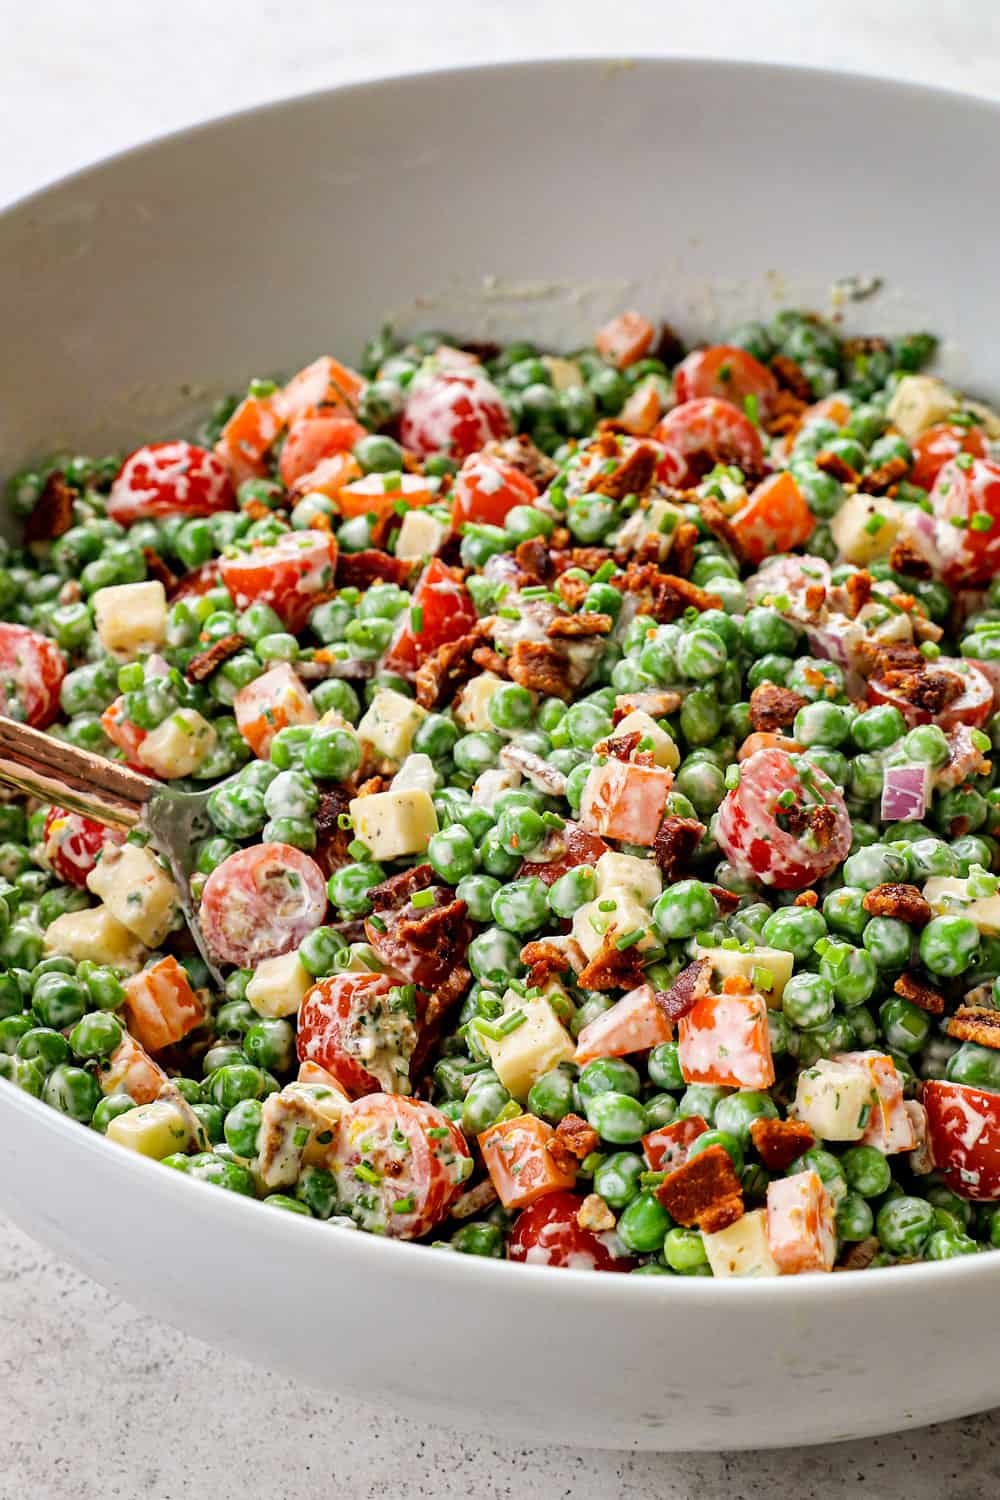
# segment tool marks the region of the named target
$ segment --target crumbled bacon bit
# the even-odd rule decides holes
[[[642,982],[642,971],[636,944],[624,949],[617,949],[614,929],[603,938],[600,948],[578,975],[577,982],[581,988],[602,991],[619,988],[632,989]]]
[[[675,574],[685,579],[689,576],[694,563],[694,550],[699,538],[698,528],[692,521],[680,521],[673,531],[669,557]]]
[[[453,1219],[464,1220],[475,1216],[487,1210],[497,1202],[497,1194],[491,1179],[487,1178],[462,1194],[454,1202],[449,1213]]]
[[[546,629],[546,634],[552,638],[571,638],[609,635],[614,623],[610,615],[592,611],[583,611],[577,614],[558,614],[550,621]]]
[[[895,572],[902,573],[919,580],[929,580],[932,575],[932,568],[926,558],[915,549],[911,542],[905,539],[899,539],[894,543],[889,555],[889,566]]]
[[[402,871],[380,883],[369,891],[369,898],[374,909],[379,912],[398,909],[410,901],[414,893],[428,888],[435,883],[435,875],[432,866],[428,863],[422,863]]]
[[[365,923],[367,938],[384,965],[419,981],[424,988],[434,989],[443,984],[465,960],[471,929],[466,919],[467,904],[459,899],[449,899],[453,893],[449,887],[434,887],[435,905],[418,908],[409,903],[397,909],[381,908],[383,919],[376,924],[369,919]]]
[[[499,457],[528,478],[541,491],[545,490],[558,473],[558,465],[546,455],[525,434],[507,439],[487,442],[482,451],[485,455]]]
[[[598,1194],[590,1193],[584,1199],[577,1213],[577,1223],[581,1229],[597,1233],[608,1231],[614,1228],[616,1220],[607,1203]]]
[[[742,561],[746,560],[743,545],[739,536],[718,500],[713,496],[704,496],[699,501],[701,517],[713,535],[731,550],[735,556]]]
[[[238,632],[234,632],[213,642],[208,648],[192,657],[185,670],[185,675],[190,682],[199,683],[204,681],[212,675],[218,667],[240,651],[246,643],[246,638]]]
[[[930,1014],[941,1015],[945,1009],[945,999],[938,991],[911,973],[904,973],[897,978],[893,987],[896,994]]]
[[[587,579],[571,576],[563,575],[557,579],[556,589],[563,602],[571,609],[578,609],[583,603],[589,590],[590,585]]]
[[[873,587],[873,580],[868,570],[860,570],[848,576],[844,585],[848,598],[849,607],[848,612],[851,618],[856,618],[860,611],[869,601],[872,595]]]
[[[936,779],[938,787],[951,788],[959,785],[973,775],[989,775],[993,766],[973,741],[972,732],[966,724],[962,723],[955,726],[948,734],[949,760],[938,770]]]
[[[424,660],[418,668],[415,677],[415,691],[418,704],[425,709],[435,709],[452,698],[474,674],[473,653],[480,638],[475,633],[469,633],[456,640],[445,643]]]
[[[725,916],[730,914],[738,908],[741,898],[735,893],[717,884],[709,884],[708,889],[714,898],[719,909],[721,915]]]
[[[874,670],[873,675],[882,675],[891,672],[907,672],[922,673],[927,670],[927,661],[920,651],[910,642],[889,642],[867,641],[861,643],[860,651],[871,660]]]
[[[770,412],[765,424],[765,429],[770,436],[783,436],[796,431],[801,424],[802,416],[809,402],[785,389],[781,389],[771,404]]]
[[[617,574],[612,581],[616,587],[639,596],[643,612],[649,614],[659,623],[668,623],[678,618],[690,606],[701,612],[710,609],[721,608],[722,602],[720,597],[694,585],[688,580],[677,575],[664,573],[652,564],[637,565],[630,562],[624,573]]]
[[[661,823],[654,840],[653,851],[655,861],[663,872],[665,881],[669,884],[678,879],[686,868],[705,832],[705,826],[698,819],[669,815]]]
[[[841,1261],[834,1267],[834,1271],[859,1271],[869,1267],[881,1250],[881,1243],[876,1236],[870,1236],[865,1239],[853,1245],[849,1248]]]
[[[711,985],[712,967],[708,958],[701,958],[686,967],[677,977],[667,991],[654,991],[654,1001],[659,1008],[673,1023],[688,1014],[698,1000],[708,993]]]
[[[596,753],[624,761],[629,761],[633,756],[641,740],[641,734],[637,731],[631,731],[622,735],[612,737],[597,744],[594,748]]]
[[[768,733],[777,731],[791,725],[800,709],[807,706],[809,700],[803,695],[765,680],[752,690],[749,702],[750,723],[755,731]]]
[[[546,1149],[559,1165],[574,1170],[579,1162],[598,1148],[600,1138],[597,1132],[581,1116],[571,1113],[563,1117],[557,1126],[555,1133],[547,1142]]]
[[[612,473],[596,473],[587,484],[588,492],[594,492],[616,501],[624,500],[629,495],[643,495],[648,490],[654,479],[659,456],[655,448],[647,444],[639,443]]]
[[[613,721],[615,725],[632,712],[637,710],[645,712],[655,719],[666,716],[679,708],[682,700],[680,694],[670,690],[649,689],[630,694],[621,694],[616,697],[613,713]]]
[[[794,900],[794,905],[812,909],[818,907],[818,896],[816,892],[811,890],[806,890],[799,893]]]
[[[783,1171],[794,1161],[815,1144],[815,1135],[808,1125],[793,1119],[780,1120],[760,1117],[751,1123],[750,1132],[754,1146],[766,1167],[773,1172]]]
[[[338,588],[352,587],[365,589],[375,582],[388,582],[402,585],[414,567],[413,561],[397,558],[379,549],[372,548],[353,553],[338,552],[335,579]]]
[[[341,815],[346,815],[351,798],[348,792],[340,788],[334,788],[322,793],[313,818],[316,835],[316,847],[313,856],[328,877],[337,869],[352,861],[348,848],[353,839],[353,832],[340,826],[339,819]]]
[[[688,1160],[668,1174],[656,1191],[657,1198],[674,1220],[685,1226],[702,1228],[706,1232],[715,1232],[740,1218],[744,1214],[741,1184],[729,1155],[722,1146],[711,1146]]]
[[[895,456],[863,476],[859,483],[859,489],[863,494],[880,495],[887,491],[908,473],[910,466],[906,460],[899,456]]]
[[[24,530],[24,540],[26,544],[55,540],[69,530],[73,523],[73,503],[75,495],[61,471],[54,471],[48,477],[25,523]]]
[[[547,583],[552,577],[555,571],[549,548],[544,541],[537,537],[531,537],[517,544],[514,555],[518,568],[524,573],[542,583]]]
[[[885,687],[914,706],[932,715],[938,714],[965,691],[964,682],[959,674],[944,670],[902,671],[894,669],[884,673],[882,680]]]
[[[508,660],[508,671],[512,680],[545,696],[554,696],[569,702],[573,696],[568,677],[568,661],[558,650],[547,642],[517,641]]]
[[[733,974],[725,977],[721,987],[722,993],[728,995],[750,995],[753,991],[753,987],[749,979],[745,975]]]
[[[814,841],[815,847],[819,850],[825,849],[831,841],[835,833],[837,825],[836,809],[827,804],[797,804],[787,809],[784,814],[789,831],[798,836],[809,833]]]
[[[178,580],[176,575],[154,548],[146,546],[142,549],[148,578],[153,581],[160,582],[163,586],[168,595],[176,588]]]
[[[890,917],[922,929],[933,917],[932,909],[918,888],[909,883],[885,883],[867,891],[862,902],[865,911],[872,916]]]
[[[949,1035],[959,1040],[972,1042],[993,1049],[1000,1049],[1000,1012],[991,1008],[982,1008],[970,1006],[960,1006],[946,1024],[946,1029]]]
[[[782,387],[802,402],[807,404],[812,402],[812,389],[810,381],[796,361],[782,354],[776,354],[771,361],[771,370]]]
[[[836,453],[824,449],[815,456],[814,463],[821,471],[828,474],[841,483],[846,484],[856,484],[859,477],[857,471]]]
[[[521,961],[529,970],[528,980],[531,987],[543,986],[548,979],[564,973],[580,973],[586,966],[586,958],[579,946],[570,936],[561,938],[536,940],[525,945],[520,954]]]
[[[472,652],[472,662],[484,670],[503,678],[507,678],[507,658],[492,648],[486,645],[479,645]]]

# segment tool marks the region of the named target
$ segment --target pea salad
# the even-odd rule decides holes
[[[255,379],[190,441],[169,434],[123,457],[55,456],[12,477],[8,497],[24,537],[0,553],[1,712],[161,781],[213,790],[192,886],[201,926],[225,983],[217,989],[183,922],[178,889],[148,838],[10,795],[0,806],[0,1088],[18,1088],[164,1168],[317,1221],[482,1257],[650,1276],[774,1276],[946,1259],[1000,1247],[1000,789],[1000,415],[931,374],[933,337],[851,338],[815,314],[787,310],[687,352],[672,329],[626,311],[571,354],[382,331],[354,369],[324,355],[287,380]]]

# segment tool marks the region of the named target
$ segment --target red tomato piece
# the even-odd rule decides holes
[[[312,1061],[327,1070],[350,1097],[382,1092],[394,1094],[410,1092],[409,1062],[418,1039],[415,1021],[401,1006],[392,1007],[394,984],[385,974],[342,974],[320,980],[305,995],[298,1012],[297,1050],[300,1061]]]
[[[280,663],[242,688],[236,695],[233,704],[234,715],[241,734],[259,758],[266,759],[275,734],[282,728],[292,725],[316,723],[318,715],[305,685],[288,663]]]
[[[366,434],[366,429],[351,416],[322,414],[313,416],[309,415],[298,418],[291,426],[283,446],[279,462],[280,479],[287,489],[291,489],[299,479],[313,471],[321,461],[335,454],[348,453]]]
[[[668,413],[654,430],[654,437],[659,439],[683,461],[684,469],[676,483],[695,484],[718,463],[737,465],[748,474],[759,472],[764,463],[764,449],[758,430],[738,407],[723,399],[709,397],[685,402]]]
[[[722,398],[745,410],[747,396],[756,399],[760,416],[768,415],[778,395],[778,383],[771,371],[745,350],[733,346],[719,345],[690,353],[674,371],[674,390],[678,404],[707,397]]]
[[[653,324],[636,311],[627,311],[612,319],[595,336],[595,346],[600,354],[619,369],[624,369],[645,356],[653,346],[655,331]]]
[[[580,1065],[599,1057],[618,1057],[646,1050],[672,1039],[673,1023],[655,1002],[652,987],[646,983],[632,990],[608,1009],[582,1028],[578,1035],[575,1062]]]
[[[518,1262],[552,1267],[615,1272],[629,1272],[636,1263],[626,1253],[614,1231],[596,1232],[582,1228],[577,1221],[583,1199],[570,1191],[550,1192],[521,1212],[514,1224],[508,1246],[508,1259]]]
[[[928,490],[932,488],[942,468],[961,453],[968,453],[977,458],[987,458],[989,448],[983,429],[943,423],[927,429],[913,444],[914,460],[908,477],[912,483]]]
[[[376,473],[352,481],[341,486],[334,496],[342,515],[349,518],[373,514],[380,519],[390,515],[401,502],[408,508],[418,508],[429,504],[438,498],[423,476],[412,474],[391,475]]]
[[[781,1274],[796,1274],[813,1271],[831,1272],[836,1253],[836,1231],[833,1202],[816,1171],[810,1170],[787,1177],[773,1179],[767,1187],[767,1232],[769,1248]]]
[[[309,493],[320,493],[337,502],[344,487],[362,476],[362,469],[351,452],[335,452],[320,460],[317,465],[299,478],[295,483],[293,494],[297,497]]]
[[[792,756],[785,750],[765,749],[756,752],[741,764],[739,786],[728,792],[719,808],[716,837],[728,860],[744,875],[780,889],[803,889],[831,872],[848,856],[852,840],[851,824],[841,791],[824,772],[809,765],[805,782]]]
[[[567,819],[561,830],[554,830],[547,836],[542,852],[550,853],[555,857],[548,859],[523,862],[519,872],[519,878],[536,877],[547,885],[551,885],[570,869],[582,865],[595,865],[600,856],[608,850],[609,846],[600,836],[589,831],[573,820]]]
[[[372,1094],[347,1105],[327,1156],[327,1165],[337,1181],[338,1199],[363,1229],[408,1241],[425,1235],[446,1217],[472,1167],[470,1152],[460,1131],[439,1109],[421,1100],[386,1094]]]
[[[199,597],[221,584],[218,561],[214,559],[212,561],[201,565],[183,576],[170,592],[170,602],[174,603],[179,599],[191,597]]]
[[[503,526],[509,512],[517,505],[531,506],[538,497],[538,490],[531,480],[511,464],[498,457],[479,453],[467,457],[455,480],[453,492],[452,526],[457,532],[465,522]]]
[[[967,659],[941,657],[933,662],[933,671],[955,673],[964,679],[965,689],[936,715],[910,702],[885,683],[883,677],[874,677],[869,680],[867,694],[871,704],[888,703],[898,708],[910,726],[933,721],[947,731],[962,723],[972,728],[980,727],[992,716],[995,698],[993,684],[982,665]]]
[[[131,1033],[148,1052],[154,1053],[176,1043],[201,1023],[205,1015],[205,1007],[192,988],[186,971],[173,956],[168,956],[129,979],[125,986],[125,1007],[127,1023]]]
[[[975,1201],[992,1201],[1000,1197],[1000,1093],[944,1080],[930,1080],[922,1085],[922,1102],[927,1114],[928,1140],[935,1167],[951,1190],[964,1199]]]
[[[815,528],[815,520],[795,479],[787,470],[770,476],[755,488],[731,520],[746,555],[756,565],[775,553],[790,551],[807,543]]]
[[[55,718],[59,709],[59,695],[66,669],[64,657],[54,641],[24,626],[0,621],[0,716],[11,718],[37,728],[46,728]]]
[[[396,631],[384,659],[383,670],[411,676],[425,659],[445,643],[458,639],[470,631],[479,619],[469,592],[440,559],[434,557],[423,571],[413,592],[411,608],[399,616]]]
[[[985,458],[950,460],[940,469],[929,497],[937,523],[937,546],[940,576],[952,587],[986,585],[1000,569],[1000,465]]]
[[[581,821],[585,828],[619,841],[651,847],[655,840],[674,775],[669,768],[641,765],[612,758],[591,770],[583,789],[580,810]]]
[[[254,602],[266,603],[273,608],[291,633],[298,633],[305,625],[312,609],[333,587],[338,545],[331,535],[319,530],[289,531],[273,544],[256,547],[220,561],[220,574],[238,609],[245,609]]]
[[[708,1129],[708,1123],[699,1115],[690,1115],[675,1120],[642,1137],[643,1152],[652,1171],[672,1171],[686,1162],[691,1144]]]
[[[237,408],[224,427],[214,450],[216,457],[222,461],[236,486],[249,478],[267,476],[266,456],[282,430],[283,420],[277,409],[274,396],[248,397]]]
[[[125,527],[139,520],[174,514],[200,517],[235,508],[235,495],[228,468],[215,453],[182,440],[150,445],[137,449],[127,457],[111,485],[107,509],[108,516]]]
[[[533,1115],[525,1114],[492,1126],[477,1137],[486,1167],[501,1203],[506,1208],[525,1208],[551,1192],[574,1187],[576,1180],[575,1166],[561,1166],[546,1148],[556,1133],[551,1125]]]
[[[251,968],[262,960],[287,953],[323,922],[327,907],[326,881],[317,863],[300,850],[286,844],[264,843],[234,852],[211,872],[204,886],[199,915],[206,942],[221,961]]]
[[[355,416],[358,399],[366,382],[354,371],[328,356],[322,356],[297,373],[273,398],[276,411],[283,422],[292,423],[301,417],[321,414],[325,416],[338,415]]]
[[[678,1023],[678,1054],[681,1071],[686,1082],[745,1088],[769,1088],[776,1078],[770,1044],[766,1004],[762,996],[752,992],[703,995]]]
[[[443,453],[462,460],[492,439],[498,440],[511,435],[510,419],[498,391],[485,375],[476,371],[429,371],[417,375],[409,386],[401,424],[401,442],[420,457]]]
[[[101,727],[108,739],[122,750],[125,763],[132,769],[152,779],[159,779],[142,761],[139,755],[139,748],[150,732],[140,727],[128,718],[125,707],[125,700],[123,695],[115,699],[101,715]]]
[[[52,806],[47,814],[44,826],[44,848],[47,861],[58,878],[66,883],[85,888],[87,876],[95,868],[98,857],[106,843],[121,843],[124,836],[78,813]]]

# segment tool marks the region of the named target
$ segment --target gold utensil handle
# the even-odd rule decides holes
[[[43,732],[0,716],[0,780],[44,801],[81,813],[109,826],[131,828],[139,822],[146,804],[160,784],[121,765],[72,746]]]

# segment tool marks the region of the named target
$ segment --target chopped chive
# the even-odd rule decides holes
[[[433,890],[421,890],[414,893],[411,900],[412,905],[419,909],[427,908],[435,905],[435,896]]]

